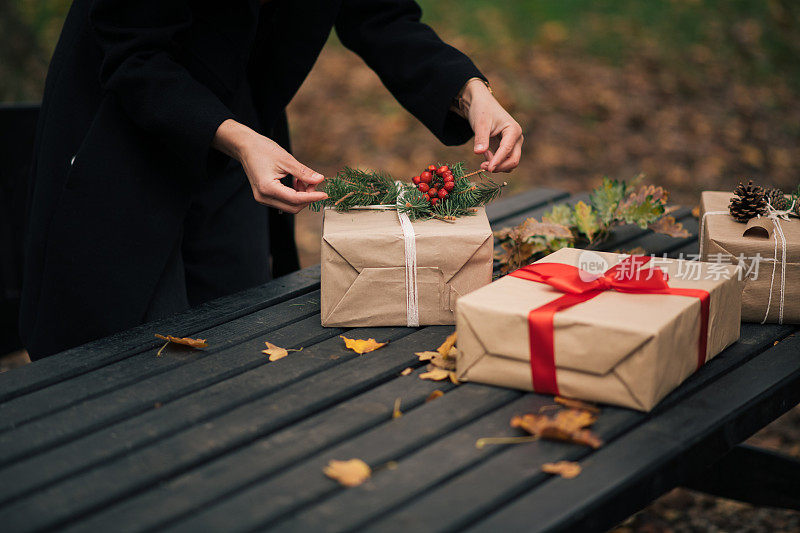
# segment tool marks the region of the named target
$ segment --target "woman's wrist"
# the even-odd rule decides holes
[[[481,78],[474,77],[469,79],[459,93],[456,100],[456,106],[459,113],[462,117],[467,118],[471,104],[478,97],[492,94],[491,89],[485,81]]]
[[[262,136],[250,128],[232,119],[226,119],[218,128],[211,145],[218,150],[241,162],[245,157],[251,146],[255,145]]]

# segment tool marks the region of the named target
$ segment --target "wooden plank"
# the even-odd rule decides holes
[[[378,516],[401,506],[406,501],[429,490],[447,479],[464,471],[502,451],[502,446],[488,446],[478,450],[475,445],[478,438],[517,435],[519,431],[510,427],[509,420],[515,415],[538,411],[542,407],[555,405],[550,398],[539,395],[525,394],[516,400],[430,443],[421,449],[399,461],[395,470],[377,472],[370,481],[358,487],[338,491],[319,503],[303,508],[301,512],[291,513],[289,517],[279,522],[258,525],[282,531],[308,531],[321,532],[356,531]]]
[[[584,465],[584,473],[572,480],[552,479],[517,499],[476,526],[473,531],[487,531],[531,529],[532,523],[539,531],[601,531],[611,526],[720,457],[769,421],[781,415],[800,401],[800,336],[793,335],[715,382],[714,387],[706,387],[592,455]]]
[[[0,432],[89,400],[178,367],[201,359],[256,337],[263,337],[275,330],[319,314],[319,290],[294,299],[197,333],[197,337],[208,339],[209,347],[203,350],[189,351],[168,347],[160,358],[156,356],[158,348],[154,348],[97,369],[93,371],[16,398],[0,404]],[[253,364],[259,364],[259,357],[254,357]]]
[[[220,500],[232,493],[282,470],[295,465],[321,451],[365,432],[378,425],[392,423],[393,404],[397,398],[401,398],[401,409],[405,416],[423,404],[433,390],[448,391],[455,387],[449,382],[435,382],[418,379],[425,368],[418,368],[412,375],[393,380],[232,452],[138,495],[124,500],[69,527],[67,531],[114,531],[119,533],[158,529],[177,518],[191,514],[198,508]]]
[[[0,434],[0,467],[16,460],[48,449],[121,420],[148,411],[156,403],[164,404],[190,393],[263,365],[266,357],[260,352],[264,347],[264,337],[257,337],[198,359],[192,358],[189,363],[118,389],[110,393],[90,398],[51,415],[39,418],[14,430]],[[322,328],[314,316],[303,321],[286,326],[279,337],[291,345],[310,345],[345,331],[333,328]],[[169,355],[180,358],[186,355]]]
[[[153,336],[153,331],[163,331],[176,336],[193,336],[199,331],[208,329],[307,293],[319,288],[319,264],[274,280],[266,284],[215,300],[168,318],[136,327],[89,343],[16,369],[0,376],[0,403],[19,396],[154,348],[161,344]]]
[[[203,422],[246,403],[275,392],[286,386],[355,358],[356,353],[344,349],[342,340],[330,337],[343,330],[323,328],[313,318],[270,334],[271,341],[287,346],[295,346],[305,340],[311,345],[303,351],[270,364],[260,350],[264,347],[260,339],[220,352],[216,361],[208,360],[199,373],[193,370],[189,378],[220,379],[217,383],[171,402],[165,401],[166,389],[180,382],[184,374],[184,369],[157,381],[132,387],[118,397],[104,397],[103,403],[119,400],[119,409],[135,407],[143,413],[86,435],[73,434],[73,440],[40,454],[30,453],[0,469],[0,503],[18,498],[102,462],[131,453],[135,450],[196,424]],[[385,340],[397,340],[411,331],[405,328],[374,328],[362,331]],[[239,363],[247,367],[252,361],[256,367],[226,380],[221,380],[220,375]],[[55,421],[66,427],[80,423],[73,418],[60,417]],[[88,413],[80,412],[77,416],[92,416],[95,406],[90,406]],[[313,346],[321,334],[329,339]]]
[[[297,510],[304,504],[341,490],[339,484],[323,475],[322,470],[330,459],[360,458],[377,470],[386,470],[386,464],[414,451],[447,433],[468,423],[486,413],[497,409],[521,396],[519,392],[476,385],[468,387],[458,387],[443,397],[421,407],[403,417],[310,458],[293,468],[286,470],[263,482],[249,487],[217,505],[198,510],[179,523],[162,529],[162,531],[237,531],[259,529],[272,520],[280,518]]]
[[[256,398],[215,418],[159,441],[153,445],[129,453],[13,502],[0,508],[0,522],[20,531],[57,527],[73,519],[129,496],[247,444],[392,379],[418,359],[412,353],[421,346],[438,346],[451,331],[451,327],[428,327],[404,337],[370,356],[358,357],[276,391]],[[320,357],[327,362],[336,351],[333,347],[321,344],[318,351],[311,348],[295,355],[255,369],[242,376],[256,374],[264,380],[287,382],[287,364],[293,360]],[[260,387],[250,381],[249,393],[255,396],[260,394]]]
[[[403,503],[401,507],[371,524],[369,529],[375,531],[423,531],[456,530],[469,526],[487,513],[512,500],[545,480],[546,476],[539,471],[541,463],[562,460],[578,460],[590,453],[586,448],[546,442],[538,442],[506,448],[498,454],[411,500]],[[776,332],[785,331],[785,325],[768,328],[751,326],[744,329],[742,339],[719,355],[672,393],[667,406],[681,404],[678,400],[706,387],[712,381],[773,345]],[[605,407],[594,429],[607,443],[645,420],[648,415],[624,409]],[[460,509],[460,513],[442,513],[442,509]]]
[[[569,194],[560,190],[549,188],[537,188],[521,192],[508,197],[504,197],[499,201],[493,203],[486,206],[486,210],[487,216],[493,225],[499,224],[503,224],[503,220],[515,215],[528,212],[536,208],[568,198]]]

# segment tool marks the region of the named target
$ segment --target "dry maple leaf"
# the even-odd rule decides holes
[[[426,403],[434,400],[444,395],[444,392],[440,390],[435,390],[427,397],[425,401]]]
[[[578,463],[569,461],[561,461],[554,463],[544,463],[541,468],[543,472],[550,474],[556,474],[566,479],[571,479],[577,477],[581,472],[582,468]]]
[[[345,461],[331,460],[323,471],[325,475],[337,481],[342,485],[348,487],[354,487],[360,485],[365,481],[371,477],[372,470],[365,462],[360,459],[355,458]]]
[[[269,356],[269,361],[273,362],[283,358],[287,356],[290,351],[301,351],[302,347],[298,349],[288,349],[280,347],[265,340],[265,345],[267,346],[267,350],[262,350],[262,354],[263,353]]]
[[[558,396],[557,396],[553,399],[557,403],[565,406],[569,408],[583,410],[596,414],[600,414],[600,408],[595,405],[580,400]]]
[[[420,379],[430,380],[437,381],[441,381],[449,378],[451,373],[450,371],[435,367],[428,370],[429,371],[420,375]]]
[[[158,334],[155,334],[155,337],[172,343],[177,344],[188,346],[194,348],[203,348],[208,346],[206,339],[180,338],[168,335],[166,336]]]
[[[512,417],[511,426],[520,428],[533,435],[545,439],[574,443],[589,446],[596,449],[602,445],[602,440],[590,431],[584,428],[594,423],[596,418],[592,413],[582,410],[571,409],[558,412],[554,418],[541,414],[528,414]]]
[[[439,357],[440,354],[436,351],[424,351],[422,352],[417,352],[414,354],[418,356],[420,362],[429,361],[431,360],[435,357]]]
[[[362,354],[374,351],[386,345],[386,342],[381,343],[372,338],[366,340],[362,339],[350,339],[343,336],[340,336],[344,341],[347,348],[352,350],[358,354]]]
[[[447,370],[455,370],[456,366],[456,361],[448,357],[442,357],[437,354],[436,356],[430,359],[430,364],[438,368],[441,368]]]
[[[196,349],[207,347],[206,339],[181,338],[170,336],[166,336],[155,333],[155,337],[167,341],[158,351],[156,355],[160,357],[165,348],[171,343],[187,346]]]
[[[448,336],[446,340],[437,348],[437,351],[441,357],[447,357],[451,349],[455,345],[457,338],[457,332],[453,332],[452,334]]]

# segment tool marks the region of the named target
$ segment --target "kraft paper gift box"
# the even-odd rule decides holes
[[[589,299],[565,293],[545,283],[514,277],[526,267],[460,299],[457,308],[458,351],[457,379],[588,400],[648,411],[702,364],[739,338],[741,283],[738,278],[740,267],[654,257],[637,272],[646,280],[651,273],[647,269],[656,267],[668,273],[668,290],[688,295],[657,293],[628,293],[617,290],[601,290],[588,293]],[[540,268],[567,265],[596,273],[631,262],[625,255],[564,248],[531,265]],[[703,318],[700,295],[708,293],[707,323]],[[556,306],[565,301],[572,304],[560,309]]]
[[[742,320],[747,322],[788,323],[800,323],[800,219],[792,218],[787,220],[777,219],[781,231],[776,231],[775,222],[767,217],[755,218],[746,224],[737,222],[729,214],[728,208],[732,193],[708,191],[701,194],[701,260],[712,262],[742,263],[745,271],[745,280],[742,297]]]
[[[407,241],[396,210],[361,209],[344,212],[324,209],[321,260],[321,314],[323,326],[409,326],[409,288],[413,289],[413,279],[407,284],[406,258],[413,252],[406,249]],[[417,304],[419,325],[454,324],[455,301],[460,297],[492,281],[493,241],[492,233],[484,208],[478,208],[474,216],[463,216],[451,222],[432,219],[410,223],[411,239],[414,249]]]

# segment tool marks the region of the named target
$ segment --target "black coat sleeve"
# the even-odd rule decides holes
[[[358,54],[379,76],[384,84],[399,102],[437,136],[446,145],[465,143],[473,134],[466,120],[449,110],[453,100],[468,79],[474,77],[485,78],[468,57],[442,41],[430,27],[420,22],[421,10],[414,0],[343,0],[336,26],[337,35],[344,45]]]
[[[205,176],[213,138],[218,127],[226,118],[235,118],[231,112],[210,89],[195,79],[176,59],[178,52],[175,35],[192,25],[192,16],[186,0],[95,0],[90,11],[90,23],[104,55],[100,75],[100,81],[104,90],[114,94],[132,121],[157,140],[172,150],[193,175]]]

